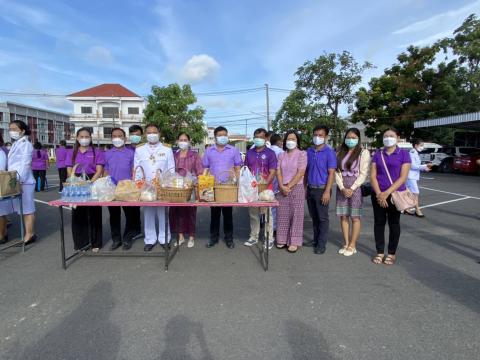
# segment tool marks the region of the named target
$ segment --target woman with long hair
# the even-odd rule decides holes
[[[8,154],[7,167],[7,171],[16,171],[20,180],[22,192],[22,201],[24,224],[25,228],[24,239],[25,245],[35,242],[37,237],[34,233],[35,209],[34,197],[35,185],[35,181],[32,171],[32,159],[33,147],[29,140],[30,130],[27,124],[20,120],[15,120],[10,123],[9,128],[9,135],[13,142],[13,144]],[[18,198],[13,200],[5,200],[0,203],[0,241],[8,241],[7,235],[6,226],[7,221],[5,216],[13,212],[20,214],[20,203]]]
[[[68,176],[71,176],[75,165],[78,165],[75,170],[74,176],[82,176],[83,171],[92,182],[101,177],[103,172],[103,167],[105,163],[104,154],[101,150],[96,149],[92,144],[92,134],[90,129],[85,127],[79,129],[76,133],[76,140],[73,151],[69,152],[65,161],[67,168]],[[102,245],[102,207],[97,207],[80,206],[72,210],[72,233],[75,250],[83,250],[90,246],[93,252],[98,252]]]
[[[46,178],[46,172],[49,165],[49,160],[47,151],[43,148],[40,142],[36,141],[33,146],[34,149],[32,157],[32,168],[36,186],[35,187],[35,192],[43,191],[45,190]]]
[[[393,128],[389,128],[383,131],[383,140],[384,148],[376,151],[372,159],[370,180],[373,191],[371,197],[374,215],[374,234],[376,246],[376,254],[371,261],[376,264],[393,265],[396,261],[396,252],[398,247],[400,236],[400,222],[401,212],[397,210],[392,201],[392,194],[396,191],[406,191],[406,182],[410,168],[411,160],[409,153],[397,146],[399,134],[397,130]],[[385,257],[385,227],[388,220],[389,232],[388,253]]]
[[[346,131],[342,144],[339,147],[337,153],[337,169],[335,174],[335,178],[337,186],[336,201],[336,214],[340,219],[342,232],[344,240],[344,246],[338,251],[345,256],[350,256],[356,253],[356,243],[359,237],[361,228],[361,220],[363,204],[363,199],[361,190],[361,186],[367,178],[370,164],[370,154],[368,150],[362,148],[360,131],[356,128],[351,128]]]

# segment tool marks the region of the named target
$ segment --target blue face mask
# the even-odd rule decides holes
[[[219,145],[227,145],[228,143],[228,136],[218,136],[217,135],[216,140]]]
[[[139,135],[130,135],[130,137],[129,138],[132,144],[136,144],[140,143],[141,139],[141,136]]]
[[[358,139],[348,138],[346,140],[345,138],[345,143],[348,148],[354,148],[358,143]]]
[[[253,142],[254,142],[255,147],[259,148],[264,146],[265,144],[265,139],[259,138],[254,138]]]

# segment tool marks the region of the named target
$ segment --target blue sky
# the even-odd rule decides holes
[[[307,60],[311,60],[325,52],[350,51],[358,61],[371,61],[377,68],[367,73],[365,79],[381,73],[409,44],[424,45],[451,34],[470,13],[480,13],[480,0],[372,0],[318,1],[308,0],[286,1],[175,0],[87,1],[22,1],[0,0],[0,90],[66,94],[103,83],[120,83],[141,95],[148,94],[151,84],[165,85],[171,82],[190,83],[196,92],[205,92],[259,87],[266,83],[277,88],[292,88],[295,69]],[[199,97],[199,103],[207,109],[206,119],[211,126],[226,122],[233,131],[244,132],[244,125],[236,124],[234,120],[259,116],[265,112],[265,97],[263,92],[239,95]],[[72,105],[60,98],[9,98],[0,96],[0,100],[10,100],[70,112]],[[285,93],[271,93],[271,112],[278,110]],[[249,131],[265,122],[264,118],[250,121]]]

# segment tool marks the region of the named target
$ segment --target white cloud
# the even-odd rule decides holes
[[[26,5],[16,3],[12,1],[8,1],[0,0],[0,7],[2,10],[0,13],[0,17],[7,21],[16,25],[20,24],[25,23],[35,26],[40,26],[45,25],[50,23],[50,18],[48,14],[41,9]]]
[[[182,69],[180,74],[182,78],[186,81],[193,83],[197,83],[206,80],[212,79],[220,69],[219,63],[212,57],[206,54],[201,54],[199,55],[193,55],[185,64]]]
[[[87,52],[86,57],[86,58],[88,62],[94,65],[108,65],[112,64],[114,60],[113,56],[110,51],[110,50],[102,46],[91,46]]]

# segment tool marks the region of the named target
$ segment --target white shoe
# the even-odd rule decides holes
[[[178,246],[180,246],[186,241],[183,239],[179,239],[178,242]],[[175,241],[174,244],[174,246],[177,246],[177,241]]]
[[[244,241],[244,245],[249,247],[254,245],[258,243],[258,240],[256,240],[251,238],[249,239],[245,242]]]
[[[339,249],[338,254],[342,254],[343,255],[347,249],[347,246],[343,246],[343,247]]]
[[[351,247],[347,248],[344,252],[343,255],[349,257],[347,256],[351,256],[357,253],[357,252],[356,248],[349,248]]]
[[[187,247],[189,248],[193,248],[194,246],[194,241],[193,239],[189,239],[188,244],[187,242]]]

